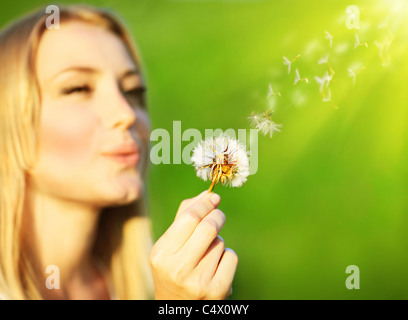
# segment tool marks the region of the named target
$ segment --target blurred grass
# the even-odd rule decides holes
[[[165,128],[172,134],[173,121],[181,119],[182,129],[195,128],[204,133],[204,129],[248,128],[247,116],[253,111],[261,112],[267,108],[266,94],[269,82],[283,95],[275,101],[274,120],[284,126],[272,139],[259,135],[259,169],[241,188],[233,189],[218,187],[214,190],[222,196],[221,209],[227,214],[227,221],[221,233],[227,245],[236,251],[240,259],[231,299],[408,299],[407,216],[408,157],[407,146],[407,62],[405,58],[408,40],[407,9],[391,11],[390,27],[394,35],[389,66],[382,66],[374,40],[381,40],[386,31],[377,28],[397,1],[358,1],[361,12],[360,40],[368,42],[368,48],[359,47],[354,50],[354,31],[345,29],[345,8],[352,3],[339,0],[323,1],[191,1],[171,0],[137,1],[88,1],[115,10],[125,19],[136,39],[142,56],[149,90],[148,94],[152,128]],[[151,165],[149,188],[150,205],[155,237],[159,237],[171,223],[181,200],[195,195],[209,186],[196,177],[191,165]],[[336,72],[332,86],[332,103],[322,103],[314,76],[322,77],[328,66],[317,65],[317,60],[330,50],[324,35],[325,29],[335,35],[331,57]],[[8,21],[30,9],[47,3],[40,1],[21,1],[0,12],[0,22]],[[359,265],[361,279],[360,290],[347,290],[345,269],[349,265]],[[346,70],[356,63],[365,65],[354,86]],[[291,58],[300,53],[302,58],[295,62],[290,76],[282,62],[282,55]],[[294,71],[296,67],[310,80],[310,84],[300,83],[293,87]]]

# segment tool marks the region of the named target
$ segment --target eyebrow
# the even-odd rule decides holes
[[[74,67],[69,67],[60,71],[51,77],[50,80],[54,79],[62,74],[69,72],[76,72],[88,74],[96,74],[100,73],[100,70],[96,69],[97,68],[78,66],[72,66]],[[120,79],[122,80],[127,77],[135,75],[140,75],[139,71],[136,69],[131,69],[127,70],[121,74]]]

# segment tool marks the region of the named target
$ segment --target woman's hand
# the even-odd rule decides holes
[[[149,257],[153,275],[155,290],[155,299],[188,299],[192,300],[201,299],[224,299],[229,294],[239,258],[232,249],[226,249],[223,239],[218,235],[225,221],[225,214],[217,208],[221,198],[216,194],[205,191],[196,197],[182,201],[173,223],[155,244],[152,249]]]

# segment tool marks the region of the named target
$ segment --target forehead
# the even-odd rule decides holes
[[[59,71],[72,66],[76,66],[93,67],[102,70],[108,70],[119,74],[125,70],[137,68],[135,64],[128,53],[125,46],[119,37],[101,27],[82,22],[73,21],[59,25],[61,29],[51,29],[45,31],[40,41],[36,59],[38,78],[44,78],[49,77]]]

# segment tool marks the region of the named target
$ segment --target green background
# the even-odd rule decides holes
[[[149,107],[153,129],[164,128],[172,134],[173,121],[181,120],[182,130],[197,128],[204,136],[204,129],[249,129],[248,117],[252,111],[262,112],[270,106],[274,108],[273,120],[283,125],[282,130],[271,138],[259,134],[259,149],[258,171],[240,188],[216,187],[215,191],[223,197],[220,206],[228,218],[221,234],[227,245],[235,250],[240,259],[231,299],[408,299],[407,217],[408,161],[407,143],[408,95],[407,84],[408,4],[398,0],[389,1],[291,0],[260,1],[250,0],[189,0],[87,1],[114,10],[125,20],[136,40],[141,54],[147,81]],[[192,166],[185,164],[161,164],[150,167],[149,196],[154,235],[157,239],[171,223],[181,200],[192,197],[210,186],[196,177]],[[34,0],[12,1],[0,10],[0,23],[4,24],[40,5],[59,4]],[[332,102],[322,102],[315,76],[322,77],[328,66],[316,62],[329,51],[335,75],[331,84]],[[345,285],[347,265],[357,265],[360,270],[360,290],[348,290]],[[346,29],[346,9],[351,3],[360,7],[360,30]],[[390,63],[383,67],[375,41],[382,41],[391,32],[394,39],[389,49]],[[290,75],[282,62],[283,55],[291,59],[298,54],[302,55],[293,65]],[[311,82],[293,85],[295,67]],[[347,74],[347,68],[362,68],[355,85]],[[283,95],[270,100],[266,99],[269,83]],[[369,46],[353,49],[355,33]],[[324,36],[325,29],[334,35],[333,48]],[[389,29],[376,27],[389,16]]]

